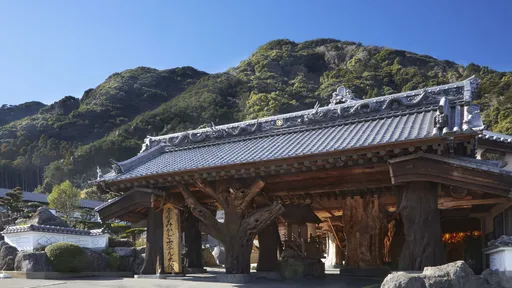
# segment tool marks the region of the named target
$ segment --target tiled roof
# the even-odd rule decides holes
[[[30,202],[35,202],[47,204],[48,202],[48,195],[43,193],[42,193],[23,192],[23,201]],[[104,203],[105,202],[100,201],[92,200],[81,199],[83,200],[80,200],[80,208],[86,208],[93,209],[100,205]],[[10,191],[12,191],[8,189],[0,188],[0,198],[4,198],[6,197],[6,193]]]
[[[480,138],[504,143],[511,144],[512,144],[512,136],[489,131],[488,130],[484,130],[482,134],[479,135]]]
[[[319,108],[261,119],[184,132],[163,136],[147,138],[140,154],[126,161],[115,163],[112,172],[103,176],[98,180],[107,182],[163,173],[169,173],[194,169],[285,158],[411,140],[425,139],[462,133],[472,133],[483,128],[478,107],[471,104],[478,79],[471,78],[466,81],[435,87],[365,100],[352,101],[342,104]],[[438,108],[442,108],[448,116],[448,127],[441,133],[435,131],[434,119]],[[471,114],[467,123],[463,123],[466,115]],[[463,105],[469,107],[465,116]]]
[[[85,235],[96,236],[105,234],[104,230],[100,229],[92,230],[85,230],[72,228],[58,227],[52,226],[40,225],[30,224],[32,225],[15,226],[11,226],[6,228],[2,233],[3,234],[19,233],[24,232],[32,231],[36,232],[57,233],[64,234]]]

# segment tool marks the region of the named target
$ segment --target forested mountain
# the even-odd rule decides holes
[[[3,126],[20,119],[37,114],[39,110],[46,106],[45,104],[35,101],[28,102],[18,105],[7,105],[5,104],[0,106],[0,126]]]
[[[96,88],[85,91],[81,99],[67,97],[40,110],[38,114],[13,122],[0,128],[0,187],[10,188],[20,186],[27,190],[51,191],[52,185],[68,179],[80,187],[96,176],[96,165],[106,170],[110,167],[109,159],[124,160],[135,155],[140,150],[142,141],[146,135],[157,135],[197,128],[213,121],[217,125],[243,120],[312,108],[316,102],[327,105],[332,93],[341,85],[350,88],[357,97],[368,98],[457,81],[476,75],[482,80],[479,92],[485,123],[494,131],[512,135],[512,72],[500,72],[473,64],[463,66],[450,61],[442,61],[426,55],[420,55],[410,52],[329,39],[318,39],[300,43],[284,40],[276,40],[263,45],[248,58],[226,72],[208,75],[190,67],[162,70],[141,67],[114,74]]]

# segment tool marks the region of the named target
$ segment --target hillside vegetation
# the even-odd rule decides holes
[[[10,188],[20,186],[27,190],[51,191],[52,186],[68,179],[81,188],[96,175],[96,165],[106,170],[110,166],[109,159],[124,160],[133,156],[140,150],[142,141],[146,135],[159,135],[197,128],[213,121],[216,125],[312,108],[316,102],[327,105],[332,93],[341,85],[350,88],[358,97],[368,98],[462,80],[476,74],[481,80],[478,102],[484,111],[484,119],[490,130],[512,135],[512,72],[500,72],[473,64],[466,66],[410,52],[329,39],[319,39],[300,43],[284,40],[276,40],[263,45],[248,58],[226,72],[208,75],[189,67],[163,70],[141,67],[113,74],[96,88],[85,91],[81,99],[67,97],[40,110],[38,114],[12,122],[0,128],[0,187]]]

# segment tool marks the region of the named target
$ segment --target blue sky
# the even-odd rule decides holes
[[[49,104],[67,95],[81,97],[84,90],[96,86],[112,73],[139,66],[147,66],[162,69],[188,65],[211,73],[223,71],[237,64],[266,42],[280,38],[302,41],[318,38],[333,38],[412,51],[465,64],[472,62],[502,71],[512,71],[512,1],[506,0],[434,0],[424,1],[390,0],[356,0],[352,1],[304,0],[160,0],[0,0],[0,95],[0,103],[15,104],[35,100]]]

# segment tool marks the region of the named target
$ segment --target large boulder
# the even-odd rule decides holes
[[[53,214],[47,207],[40,207],[33,215],[25,224],[28,225],[34,224],[37,225],[42,225],[58,227],[63,227],[68,228],[70,227],[67,222]]]
[[[481,273],[483,283],[482,287],[491,288],[512,288],[512,277],[509,276],[507,277],[504,272],[501,272],[497,270],[486,269]]]
[[[131,271],[135,274],[140,274],[141,271],[144,264],[145,252],[145,247],[140,247],[136,249],[134,259],[132,263]]]
[[[381,288],[427,288],[426,284],[420,274],[414,274],[403,272],[395,272],[388,275],[385,279],[381,285]]]
[[[224,265],[225,257],[225,252],[224,248],[220,246],[216,246],[212,252],[214,258],[218,265]]]
[[[109,259],[108,256],[100,252],[88,248],[84,248],[88,261],[88,268],[87,270],[91,272],[102,272],[107,271],[107,267]]]
[[[463,261],[458,261],[439,266],[433,267],[426,267],[422,273],[416,272],[406,273],[408,272],[398,272],[388,275],[384,281],[381,287],[386,288],[419,288],[423,287],[430,288],[441,288],[445,287],[456,288],[474,288],[483,287],[483,283],[481,277],[475,275],[468,265]]]
[[[469,266],[463,261],[456,261],[444,265],[432,267],[425,267],[423,273],[422,273],[425,277],[425,282],[427,283],[427,287],[446,287],[444,286],[429,286],[428,283],[451,283],[450,287],[457,288],[477,288],[476,276]],[[447,281],[443,280],[447,278]]]
[[[115,247],[117,248],[113,248],[113,250],[119,257],[119,264],[118,268],[121,272],[122,271],[132,272],[133,268],[133,263],[135,259],[134,257],[135,255],[136,249],[132,247]]]
[[[19,252],[15,260],[15,265],[14,270],[24,272],[52,272],[53,270],[49,262],[45,252]]]
[[[11,244],[9,244],[5,241],[0,241],[0,251],[4,246],[9,245]]]
[[[135,248],[131,247],[116,247],[112,249],[121,257],[130,257],[134,256],[135,252]]]
[[[16,257],[18,253],[18,249],[4,242],[4,244],[0,244],[0,271],[14,271],[14,266]]]

